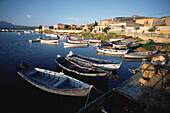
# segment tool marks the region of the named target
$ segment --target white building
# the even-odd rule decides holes
[[[117,32],[121,31],[119,32],[128,31],[128,28],[133,28],[134,29],[136,27],[142,27],[145,25],[141,24],[140,24],[132,22],[127,21],[123,21],[115,24],[111,24],[110,26],[110,30],[108,31],[119,31]]]
[[[45,31],[46,30],[50,30],[48,26],[42,26],[42,30]]]

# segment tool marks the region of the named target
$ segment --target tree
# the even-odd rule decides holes
[[[42,25],[38,25],[40,26],[37,28],[42,29]]]
[[[135,36],[135,38],[137,34],[137,30],[138,30],[141,28],[137,26],[135,28],[134,26],[135,32],[136,30]]]
[[[94,22],[93,26],[97,26],[97,22],[95,20],[95,24]]]
[[[53,29],[53,26],[49,26],[50,29]]]
[[[64,28],[64,29],[68,29],[69,27],[69,25],[65,25]]]
[[[107,33],[107,32],[110,28],[109,27],[105,27],[103,30],[103,32]]]
[[[156,31],[157,27],[156,29],[156,26],[151,26],[153,27],[147,30],[150,32],[151,32],[151,37],[152,35],[152,33]]]

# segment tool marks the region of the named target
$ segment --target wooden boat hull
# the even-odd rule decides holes
[[[155,56],[156,52],[150,53],[152,54],[145,52],[132,52],[124,54],[124,58],[138,59],[149,58],[151,58],[154,54]]]
[[[110,61],[98,59],[90,57],[87,57],[79,55],[71,55],[70,57],[68,53],[67,58],[76,62],[80,64],[86,65],[89,66],[93,66],[106,70],[118,70],[120,67],[122,63],[117,63]]]
[[[78,75],[82,77],[96,78],[109,78],[110,74],[109,76],[109,73],[105,72],[96,72],[96,73],[82,72],[78,71],[78,69],[76,70],[70,69],[69,67],[65,66],[62,64],[61,64],[59,60],[61,59],[59,58],[55,60],[57,65],[63,69],[67,71]]]
[[[97,48],[97,51],[100,52],[108,54],[113,54],[118,55],[116,54],[121,55],[122,55],[128,52],[130,50],[128,49],[121,50],[115,49],[109,49],[101,48]]]
[[[51,93],[63,95],[72,96],[85,96],[89,93],[93,86],[91,85],[89,85],[78,80],[71,77],[67,76],[69,80],[73,80],[74,82],[78,82],[78,84],[82,85],[86,84],[85,85],[88,87],[78,88],[77,87],[72,89],[67,88],[63,89],[59,89],[54,87],[50,87],[47,85],[43,85],[45,84],[39,83],[38,79],[36,82],[35,79],[32,78],[26,75],[21,71],[16,72],[24,79],[31,84],[40,89]],[[53,73],[57,73],[52,71],[46,70],[48,72],[50,73],[48,74]],[[65,76],[67,75],[61,74],[64,76]],[[37,68],[35,69],[39,69],[41,68]]]

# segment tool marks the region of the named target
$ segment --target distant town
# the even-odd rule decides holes
[[[112,33],[123,32],[128,33],[128,32],[147,33],[153,32],[157,33],[166,34],[170,33],[170,16],[168,16],[160,18],[148,17],[134,15],[131,17],[118,17],[111,19],[107,19],[101,20],[97,22],[96,21],[93,23],[92,24],[78,25],[73,24],[69,25],[61,23],[58,23],[51,26],[40,25],[39,28],[35,29],[36,32],[50,30],[54,32],[72,32],[76,33],[85,32],[99,33],[106,32]],[[151,29],[153,28],[151,27],[156,26],[156,29],[154,30]]]

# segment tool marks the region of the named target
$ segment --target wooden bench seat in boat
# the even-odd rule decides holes
[[[31,69],[31,70],[25,73],[25,75],[30,76],[32,76],[38,73],[39,72],[34,69]]]
[[[64,84],[66,82],[68,82],[66,81],[70,78],[63,78],[61,79],[52,86],[55,87],[59,87],[59,86]]]

